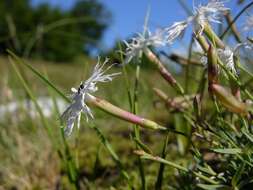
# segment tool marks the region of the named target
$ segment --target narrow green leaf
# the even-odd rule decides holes
[[[228,148],[226,149],[210,149],[213,150],[215,152],[223,154],[241,154],[242,153],[242,149],[238,148]]]
[[[130,188],[133,189],[133,186],[129,176],[127,172],[123,166],[122,162],[121,161],[109,142],[100,130],[99,128],[98,128],[94,125],[90,125],[90,127],[94,129],[101,142],[108,151],[117,165],[120,170],[121,174],[126,180]]]
[[[16,62],[25,66],[30,70],[37,76],[45,83],[57,92],[62,98],[68,102],[70,102],[70,101],[58,88],[54,85],[45,77],[39,72],[35,69],[29,64],[24,61],[13,53],[12,51],[8,50],[7,51]]]
[[[238,184],[240,181],[242,173],[244,172],[245,164],[243,161],[240,166],[237,170],[235,174],[232,179],[232,185],[234,188],[235,189],[236,189]]]
[[[207,190],[230,190],[231,188],[231,187],[224,185],[212,185],[202,184],[198,184],[196,185],[202,189]]]
[[[165,164],[164,163],[160,163],[158,174],[156,182],[155,187],[156,190],[160,190],[162,189],[163,175],[165,167]],[[165,139],[163,149],[161,154],[161,158],[165,159],[166,155],[166,151],[168,144],[169,138],[169,134],[167,134]]]

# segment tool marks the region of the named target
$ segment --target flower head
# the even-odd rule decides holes
[[[211,22],[220,23],[220,17],[222,13],[229,10],[229,8],[225,8],[224,1],[215,0],[211,0],[208,4],[204,6],[200,5],[198,7],[194,7],[193,9],[193,16],[189,16],[186,20],[178,22],[175,22],[172,26],[165,28],[166,34],[166,39],[167,43],[171,44],[174,40],[182,34],[188,26],[190,24],[194,24],[194,27],[195,25],[197,32],[198,30],[197,34],[202,34],[203,30],[204,30],[204,26],[206,22]]]
[[[200,5],[197,6],[199,7],[194,7],[194,13],[193,11],[195,23],[199,25],[200,28],[198,33],[200,34],[203,32],[204,26],[205,23],[208,22],[220,23],[221,15],[225,12],[229,10],[229,8],[226,8],[224,4],[225,2],[226,1],[212,0],[209,3],[204,6]]]
[[[75,121],[77,120],[77,124],[78,128],[80,125],[80,121],[82,111],[86,117],[87,122],[89,118],[94,118],[92,113],[90,109],[85,102],[86,99],[89,94],[96,92],[99,88],[95,85],[99,82],[107,82],[112,81],[113,77],[121,73],[104,74],[112,67],[112,65],[106,68],[104,68],[105,64],[109,63],[107,58],[102,65],[100,63],[99,59],[97,64],[94,68],[91,77],[81,83],[78,89],[73,88],[71,89],[72,93],[70,97],[71,99],[71,103],[63,113],[61,116],[61,120],[65,122],[66,123],[66,127],[64,131],[66,136],[70,135],[74,126]]]
[[[154,47],[162,46],[166,44],[164,38],[164,31],[162,30],[158,30],[153,34],[149,31],[147,35],[145,36],[139,33],[138,33],[136,37],[134,37],[128,42],[124,41],[126,45],[126,50],[125,54],[126,56],[125,63],[129,63],[133,58],[140,55],[144,49],[150,46],[156,46]]]
[[[172,26],[165,28],[166,34],[166,39],[167,43],[172,44],[174,40],[178,37],[184,32],[188,25],[191,21],[191,19],[187,21],[175,22]]]
[[[225,49],[218,49],[217,51],[218,55],[223,63],[224,63],[227,68],[228,69],[234,73],[235,75],[236,73],[236,71],[234,61],[234,52],[230,47],[226,46]]]

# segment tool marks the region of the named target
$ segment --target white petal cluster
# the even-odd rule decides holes
[[[199,29],[198,33],[202,34],[204,27],[204,25],[206,22],[221,23],[221,15],[223,15],[227,10],[228,12],[229,8],[226,8],[224,4],[225,2],[226,1],[212,0],[205,6],[199,5],[198,7],[194,7],[194,13],[193,11],[195,24],[199,25]]]
[[[236,73],[236,71],[234,61],[234,53],[232,49],[231,51],[231,48],[227,46],[227,47],[224,48],[226,49],[218,49],[217,51],[218,55],[221,60],[225,65],[227,68],[228,69],[234,73],[235,75]]]
[[[175,22],[172,26],[165,28],[166,34],[166,40],[168,44],[172,44],[174,40],[178,37],[184,32],[191,20],[186,21],[176,22]]]
[[[208,4],[204,6],[200,5],[198,7],[194,7],[193,16],[188,17],[185,21],[175,22],[172,26],[162,29],[158,30],[154,33],[148,32],[148,35],[145,36],[141,34],[137,34],[137,36],[133,38],[128,42],[125,41],[126,47],[125,56],[126,54],[125,63],[129,63],[134,57],[141,55],[142,51],[146,48],[150,46],[154,46],[155,47],[169,45],[173,43],[175,39],[182,35],[185,30],[189,24],[194,24],[198,34],[202,34],[204,27],[205,22],[211,22],[220,23],[220,15],[229,9],[224,6],[224,1],[215,0],[211,0]]]
[[[222,1],[216,0],[211,0],[208,4],[204,6],[200,5],[198,7],[194,7],[193,14],[193,16],[188,17],[185,21],[175,22],[172,26],[165,28],[165,29],[167,33],[166,37],[167,39],[167,43],[171,44],[178,37],[183,33],[189,24],[194,24],[197,35],[202,34],[204,27],[205,23],[208,22],[220,23],[221,15],[225,13],[224,12],[229,10],[229,8],[226,8],[224,4],[226,2]]]
[[[86,99],[89,94],[96,92],[99,88],[95,85],[99,82],[107,82],[112,81],[112,80],[115,76],[121,74],[119,73],[106,74],[106,73],[112,66],[112,65],[106,68],[104,68],[107,63],[108,63],[108,59],[106,59],[103,64],[100,64],[100,63],[99,59],[97,64],[94,68],[91,77],[81,83],[78,89],[73,88],[71,89],[72,93],[70,97],[71,99],[71,103],[63,113],[61,116],[61,120],[66,124],[66,127],[64,131],[66,136],[70,135],[73,129],[75,123],[77,120],[77,125],[79,128],[80,124],[81,113],[84,113],[86,117],[87,122],[89,118],[94,118],[92,113],[90,109],[85,102]]]
[[[139,33],[138,33],[136,37],[134,37],[129,41],[131,42],[124,41],[124,42],[126,45],[126,49],[125,53],[126,57],[125,59],[125,63],[129,63],[133,58],[140,55],[145,48],[152,46],[156,47],[163,46],[166,44],[164,38],[165,40],[164,36],[165,34],[163,30],[156,30],[155,33],[147,32],[149,33],[145,36]]]

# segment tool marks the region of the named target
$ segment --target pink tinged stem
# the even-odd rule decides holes
[[[156,65],[159,71],[159,72],[164,79],[173,87],[181,94],[184,94],[184,90],[183,89],[172,75],[165,67],[161,62],[159,59],[150,49],[146,48],[144,50],[145,55],[150,59],[151,63],[152,62]]]
[[[161,126],[155,122],[141,117],[133,114],[120,108],[113,105],[105,100],[99,98],[91,95],[90,94],[86,96],[86,102],[90,105],[97,107],[102,110],[120,119],[136,124],[142,127],[151,129],[160,130],[167,130],[167,128],[162,126]]]

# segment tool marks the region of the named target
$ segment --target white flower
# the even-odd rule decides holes
[[[164,38],[164,31],[162,30],[155,30],[157,31],[153,34],[149,31],[147,35],[148,36],[141,35],[143,34],[138,33],[137,36],[132,38],[129,43],[125,41],[124,42],[126,45],[126,49],[125,56],[126,54],[125,63],[129,63],[133,58],[140,55],[144,49],[150,46],[156,46],[154,47],[163,46],[166,44]]]
[[[226,67],[227,68],[235,74],[237,74],[235,67],[234,58],[235,54],[237,56],[239,55],[239,51],[241,48],[250,49],[248,50],[253,50],[253,44],[250,42],[242,42],[244,43],[239,43],[233,48],[228,47],[230,46],[226,46],[225,49],[218,49],[217,52],[220,59],[224,64]],[[207,59],[206,56],[203,56],[203,58]]]
[[[167,28],[165,28],[166,33],[167,31],[166,38],[167,43],[172,44],[175,39],[182,34],[187,27],[188,25],[191,21],[191,19],[187,21],[176,22],[171,26]]]
[[[105,64],[109,63],[107,58],[102,65],[101,63],[100,65],[100,60],[98,60],[98,64],[94,67],[93,72],[90,78],[89,78],[85,81],[81,82],[80,86],[79,86],[78,90],[74,88],[71,89],[72,93],[71,97],[71,103],[63,113],[61,116],[61,120],[65,122],[66,123],[66,127],[64,131],[65,135],[68,136],[70,135],[74,126],[75,121],[77,120],[77,125],[79,129],[80,123],[81,113],[83,112],[86,117],[87,122],[89,118],[94,118],[92,113],[90,109],[85,102],[86,99],[89,94],[93,93],[98,90],[98,87],[95,85],[99,82],[107,82],[112,81],[113,77],[121,73],[104,74],[112,67],[112,65],[104,69]]]
[[[166,35],[167,43],[172,44],[175,39],[183,33],[189,24],[194,24],[195,27],[197,31],[197,35],[199,35],[203,33],[205,23],[208,22],[221,23],[220,21],[220,17],[223,12],[230,10],[224,6],[224,1],[215,0],[211,0],[208,4],[204,6],[200,5],[198,7],[194,7],[193,9],[193,16],[188,17],[185,21],[176,22],[171,26],[164,29],[167,33]]]
[[[220,18],[221,20],[221,15],[225,12],[229,10],[229,8],[226,8],[224,4],[227,1],[211,0],[208,4],[204,6],[200,5],[198,7],[194,7],[194,12],[193,10],[195,24],[199,25],[200,29],[199,27],[198,35],[202,33],[204,28],[204,24],[207,22],[221,23]]]
[[[253,15],[252,15],[248,16],[248,17],[245,24],[243,28],[244,31],[248,31],[253,29]]]
[[[230,71],[232,71],[235,75],[236,73],[236,71],[234,61],[234,52],[231,48],[230,50],[230,47],[226,46],[225,49],[218,49],[217,51],[218,55],[221,60]]]
[[[251,42],[245,41],[247,42],[243,42],[236,45],[234,49],[235,54],[237,54],[238,56],[240,48],[244,48],[249,50],[253,50],[253,43]]]
[[[231,70],[235,75],[236,73],[236,71],[234,61],[234,55],[238,55],[241,48],[250,49],[248,50],[253,50],[253,44],[249,42],[244,42],[242,43],[238,43],[232,50],[230,47],[226,46],[224,50],[220,49],[218,49],[218,54],[222,62],[224,63],[227,68]]]

